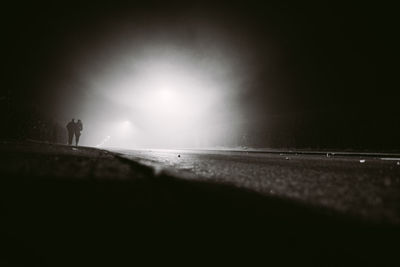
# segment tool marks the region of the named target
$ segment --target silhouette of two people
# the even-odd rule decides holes
[[[75,119],[72,119],[66,126],[68,133],[68,144],[71,145],[72,145],[74,134],[75,136],[75,143],[77,147],[78,145],[81,134],[82,129],[83,131],[83,125],[80,119],[76,122],[75,123]]]

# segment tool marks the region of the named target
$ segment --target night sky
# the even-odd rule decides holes
[[[267,1],[184,2],[148,1],[121,4],[110,0],[110,4],[70,2],[47,4],[15,4],[3,7],[3,65],[6,76],[1,99],[12,105],[2,113],[13,113],[5,118],[14,123],[24,117],[14,115],[32,107],[63,125],[72,117],[83,119],[87,132],[82,137],[84,144],[93,145],[100,142],[110,121],[129,119],[142,134],[129,144],[133,147],[203,147],[218,146],[346,148],[383,150],[400,149],[400,135],[398,99],[396,95],[398,89],[395,36],[397,32],[393,7],[382,4],[374,4],[341,2]],[[137,95],[151,87],[147,82],[177,75],[179,87],[185,82],[195,85],[187,91],[190,99],[196,99],[195,94],[199,95],[193,117],[183,119],[174,126],[177,130],[168,132],[171,136],[180,132],[183,136],[190,129],[195,132],[166,143],[154,134],[153,140],[140,138],[157,129],[148,122],[152,118],[143,116],[146,109],[140,110],[142,99]],[[119,84],[128,78],[132,84],[129,90]],[[192,104],[188,104],[176,112],[186,113]],[[153,77],[144,79],[144,73]],[[134,100],[126,102],[128,96]]]

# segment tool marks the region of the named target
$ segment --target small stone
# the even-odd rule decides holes
[[[362,159],[361,158],[360,163],[365,163],[365,159]]]
[[[178,157],[181,157],[179,154]]]
[[[289,160],[289,157],[285,157],[286,160]]]

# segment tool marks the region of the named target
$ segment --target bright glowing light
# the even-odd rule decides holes
[[[121,125],[123,129],[124,128],[128,128],[130,126],[131,122],[127,120],[125,121],[123,121]]]
[[[107,129],[103,131],[106,132],[110,134],[98,145],[96,146],[123,147],[130,144],[133,138],[134,140],[136,133],[136,131],[134,125],[128,120],[121,120],[123,121],[115,122],[110,122],[106,124],[107,128]]]
[[[126,120],[118,123],[114,126],[117,136],[124,137],[127,135],[132,133],[132,126],[130,121],[128,120]]]
[[[155,106],[160,112],[164,112],[168,113],[175,112],[181,103],[182,99],[180,99],[180,96],[173,91],[168,89],[162,89],[154,92],[154,96],[149,96],[150,98],[152,97],[155,104]]]
[[[111,137],[110,136],[106,136],[100,143],[95,146],[98,147],[102,147],[109,141]]]
[[[170,102],[174,100],[174,94],[171,90],[167,89],[162,89],[157,92],[158,96],[162,102],[166,103]]]
[[[110,75],[93,79],[91,83],[96,92],[101,93],[102,99],[107,99],[115,109],[110,111],[114,117],[109,119],[115,121],[115,117],[123,117],[128,118],[116,123],[107,123],[106,130],[112,138],[106,143],[110,146],[167,148],[194,147],[208,145],[213,142],[221,145],[225,144],[217,140],[224,141],[232,137],[235,130],[232,122],[236,120],[237,110],[234,105],[238,90],[238,78],[234,76],[233,65],[220,56],[199,58],[194,54],[187,53],[172,49],[167,52],[149,51],[138,55],[130,61],[124,56],[124,64],[114,66]],[[164,47],[158,51],[165,51]]]

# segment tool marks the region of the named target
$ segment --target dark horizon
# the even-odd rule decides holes
[[[101,135],[92,135],[103,130],[106,123],[128,119],[142,132],[135,139],[144,141],[139,145],[130,140],[130,146],[155,146],[164,147],[201,146],[295,147],[388,150],[400,150],[400,131],[396,92],[398,85],[394,72],[395,34],[393,10],[390,6],[348,3],[297,3],[289,1],[274,1],[266,4],[256,3],[225,2],[217,3],[199,2],[137,2],[129,4],[15,4],[6,8],[5,26],[6,81],[1,97],[4,119],[9,130],[2,131],[3,138],[17,138],[40,139],[34,129],[37,120],[50,121],[62,128],[71,117],[80,118],[89,126],[81,138],[84,143],[91,145],[101,142]],[[142,82],[143,69],[152,69],[161,68],[161,77],[178,74],[178,86],[192,85],[188,102],[176,114],[186,113],[195,117],[186,109],[198,104],[193,112],[198,118],[181,119],[182,123],[199,121],[197,125],[182,125],[174,120],[168,121],[175,129],[166,129],[165,134],[170,140],[168,144],[158,134],[148,139],[142,138],[160,128],[148,123],[149,118],[161,118],[142,115],[149,109],[141,109],[136,106],[144,101],[137,98],[141,90],[148,91],[146,81]],[[140,81],[128,96],[137,100],[136,105],[124,102],[127,89],[114,82],[137,76]],[[208,97],[212,98],[208,106],[202,107]],[[170,138],[177,133],[185,133],[182,137]]]

